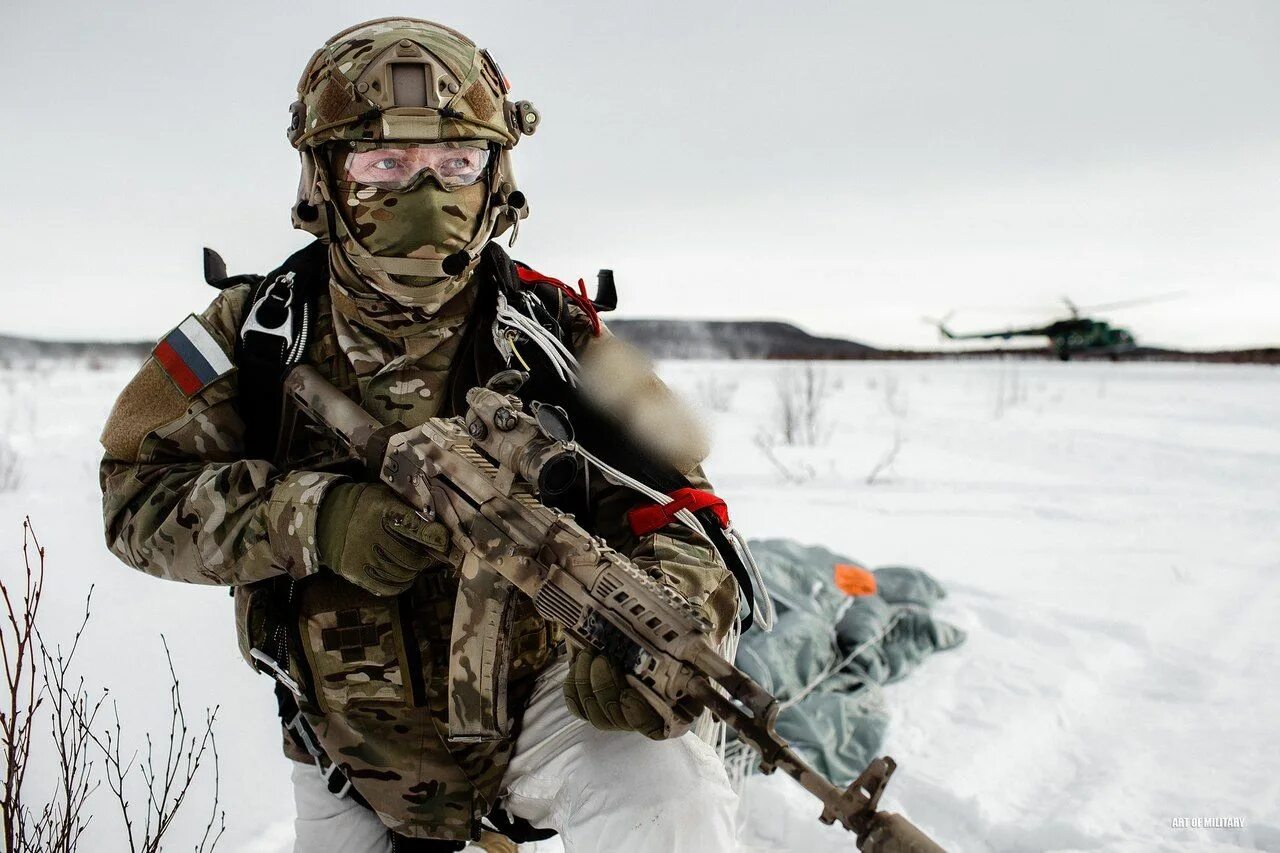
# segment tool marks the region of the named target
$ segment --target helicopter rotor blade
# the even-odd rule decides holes
[[[1081,307],[1081,311],[1089,312],[1106,311],[1138,306],[1166,301],[1184,296],[1186,292],[1178,291],[1141,298],[1125,300]]]
[[[940,319],[929,317],[921,317],[922,321],[936,327],[942,337],[950,339],[955,337],[946,325],[954,315],[955,311],[950,311]]]

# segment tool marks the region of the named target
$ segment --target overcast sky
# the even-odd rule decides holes
[[[545,125],[516,149],[516,168],[532,209],[513,254],[546,273],[570,280],[615,268],[624,315],[773,318],[882,345],[930,345],[937,337],[919,318],[954,311],[958,329],[1051,319],[1061,294],[1084,305],[1179,291],[1180,299],[1114,313],[1145,342],[1190,346],[1280,344],[1280,2],[1102,0],[929,2],[621,2],[352,3],[221,0],[119,3],[5,0],[0,23],[0,77],[5,81],[3,151],[7,165],[0,244],[0,331],[52,337],[155,338],[213,297],[201,278],[200,246],[221,250],[232,272],[267,270],[307,240],[288,225],[298,163],[283,134],[301,67],[327,36],[362,18],[398,13],[433,18],[462,30],[495,55],[521,97],[539,106]]]

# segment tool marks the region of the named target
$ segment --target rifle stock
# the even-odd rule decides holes
[[[665,716],[669,736],[684,731],[703,707],[731,727],[760,754],[763,772],[781,769],[822,801],[824,823],[839,822],[856,836],[859,850],[887,853],[932,853],[942,849],[903,817],[877,811],[878,800],[895,767],[891,758],[878,758],[845,790],[833,784],[807,765],[774,730],[778,700],[717,652],[710,621],[696,608],[577,524],[572,516],[541,503],[537,494],[568,486],[576,446],[558,438],[527,413],[519,399],[485,387],[469,390],[466,418],[431,419],[419,427],[388,436],[382,425],[306,364],[287,374],[284,389],[296,405],[340,438],[353,454],[423,515],[443,521],[455,535],[457,564],[464,580],[486,570],[499,574],[531,599],[541,615],[560,624],[574,643],[602,651],[629,673],[628,678]]]

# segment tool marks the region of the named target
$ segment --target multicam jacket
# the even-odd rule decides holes
[[[403,836],[460,840],[475,836],[479,819],[493,808],[514,741],[512,737],[479,743],[451,743],[447,736],[446,684],[457,579],[447,567],[426,571],[408,592],[393,598],[378,598],[321,568],[316,545],[317,512],[328,488],[352,474],[315,464],[334,452],[332,441],[315,430],[295,429],[281,464],[245,457],[246,416],[237,403],[237,368],[197,384],[175,380],[157,349],[121,394],[104,429],[101,477],[107,545],[122,561],[157,578],[233,587],[241,653],[265,647],[269,591],[284,574],[296,580],[297,647],[290,656],[290,673],[299,679],[304,665],[315,695],[303,707],[328,756],[339,764],[386,825]],[[427,321],[391,335],[361,324],[359,313],[324,293],[318,298],[315,329],[305,359],[382,422],[413,427],[431,417],[455,414],[444,391],[477,296],[468,287]],[[594,483],[591,499],[596,531],[643,568],[710,612],[719,630],[726,628],[738,606],[735,582],[711,550],[686,540],[672,527],[637,540],[624,522],[625,511],[638,502],[632,494],[601,482]],[[562,646],[557,629],[537,616],[529,600],[516,599],[506,623],[509,713],[517,720],[537,674],[553,663]],[[229,359],[247,310],[249,284],[223,291],[195,321]],[[584,370],[596,356],[606,360],[614,340],[567,300],[559,308]],[[678,405],[651,374],[643,385],[661,407]],[[705,487],[699,468],[691,469],[690,478]]]

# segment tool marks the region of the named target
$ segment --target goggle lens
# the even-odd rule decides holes
[[[431,143],[404,145],[384,145],[368,148],[359,147],[348,155],[344,163],[343,174],[347,181],[381,189],[402,191],[418,184],[425,174],[433,175],[443,188],[449,190],[473,185],[484,176],[490,154],[488,148],[455,143]]]

